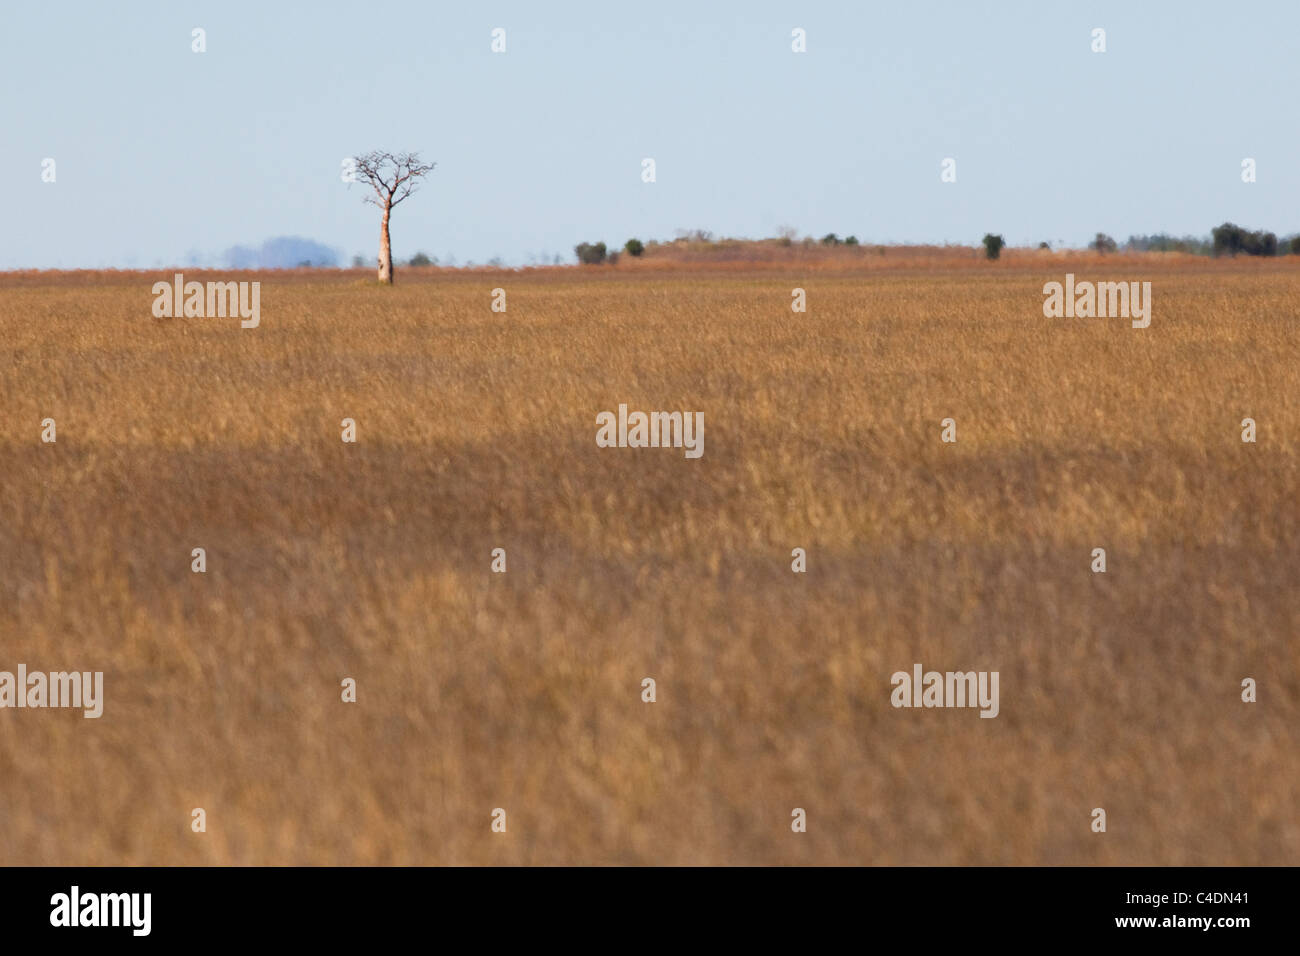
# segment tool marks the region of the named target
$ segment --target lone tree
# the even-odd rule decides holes
[[[354,158],[357,176],[373,188],[375,195],[366,197],[364,201],[381,209],[382,213],[380,243],[378,262],[378,280],[392,285],[393,277],[389,224],[392,209],[415,191],[420,181],[436,165],[422,163],[417,153],[394,154],[381,151],[372,151]]]
[[[1118,244],[1113,238],[1106,234],[1098,232],[1093,241],[1089,244],[1088,248],[1102,254],[1116,253],[1118,249]]]

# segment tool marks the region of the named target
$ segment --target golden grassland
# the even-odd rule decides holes
[[[262,282],[261,328],[243,331],[236,319],[153,319],[151,285],[172,273],[28,273],[0,276],[0,669],[103,670],[107,703],[99,721],[65,710],[0,710],[0,864],[1300,864],[1300,510],[1300,266],[1293,262],[1014,252],[991,264],[970,253],[868,253],[766,263],[646,260],[605,267],[504,271],[400,270],[391,290],[347,271],[236,274]],[[1044,319],[1042,285],[1070,271],[1082,279],[1152,281],[1155,317],[1144,331],[1121,319]],[[1002,713],[891,708],[890,675],[918,663],[935,670],[999,670]],[[618,406],[704,411],[706,452],[596,448],[596,414]],[[507,548],[508,574],[489,572],[494,547]],[[807,289],[808,313],[791,314],[792,287]],[[1089,571],[1093,547],[1107,548],[1108,573]],[[808,573],[791,573],[792,548],[808,549]],[[1258,680],[1259,703],[1240,701],[1242,678]],[[190,572],[192,548],[207,549],[208,573]],[[342,678],[358,681],[358,703],[340,702]],[[958,443],[940,443],[942,418],[956,419]],[[489,832],[495,807],[508,810],[508,833]],[[791,833],[793,807],[807,809],[808,833]],[[356,419],[358,443],[340,442],[342,418]],[[57,444],[39,442],[45,417],[57,419]],[[1239,440],[1246,416],[1258,421],[1258,444]],[[494,287],[507,289],[508,312],[489,311]],[[190,832],[193,807],[207,810],[207,833]],[[1108,811],[1108,833],[1090,831],[1094,807]],[[658,702],[640,701],[645,676],[658,680]]]

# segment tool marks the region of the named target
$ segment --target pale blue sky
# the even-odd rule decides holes
[[[0,267],[158,267],[295,234],[374,258],[378,216],[338,179],[343,156],[368,149],[415,150],[439,164],[422,191],[397,209],[392,226],[397,258],[420,250],[461,263],[571,253],[577,241],[671,238],[678,228],[705,228],[719,235],[763,236],[788,223],[803,234],[852,233],[871,242],[976,242],[989,230],[1016,244],[1062,239],[1081,246],[1099,229],[1122,240],[1134,232],[1204,233],[1225,219],[1283,234],[1300,230],[1300,128],[1296,112],[1300,2],[1156,2],[767,2],[763,0],[521,3],[157,2],[6,3],[0,30],[0,221]],[[940,183],[941,159],[956,158],[958,182]],[[1258,160],[1258,182],[1241,182],[1242,157]],[[207,53],[191,53],[191,28],[207,30]],[[657,183],[641,183],[641,158],[657,160]],[[507,30],[507,53],[490,52],[492,28]],[[1108,52],[1090,52],[1092,28],[1106,29]],[[808,53],[790,52],[794,27],[807,30]],[[57,161],[57,183],[40,182],[44,157]]]

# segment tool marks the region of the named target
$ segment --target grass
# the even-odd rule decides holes
[[[367,287],[361,273],[292,272],[234,276],[262,280],[261,328],[242,331],[237,319],[153,319],[150,273],[29,273],[0,276],[0,669],[103,670],[107,703],[99,721],[61,710],[0,710],[0,862],[8,864],[491,864],[495,863],[1294,864],[1300,861],[1300,608],[1292,581],[1300,560],[1300,272],[1292,262],[1005,252],[1002,258],[874,251],[805,262],[622,261],[619,266],[514,272],[402,270],[393,289]],[[1042,285],[1070,271],[1085,279],[1150,279],[1155,317],[1146,331],[1119,319],[1044,319]],[[928,670],[999,670],[1002,712],[892,709],[889,676],[920,661]],[[595,447],[595,415],[618,407],[705,412],[705,454]],[[792,548],[808,550],[808,574],[790,573]],[[1107,549],[1108,573],[1090,573],[1092,548]],[[1240,442],[1241,419],[1258,421],[1258,444]],[[1242,678],[1258,680],[1259,703],[1240,701]],[[190,573],[192,548],[207,549],[207,574]],[[507,549],[508,574],[490,573],[494,547]],[[807,289],[809,312],[790,312],[793,287]],[[791,833],[792,808],[807,809],[808,833]],[[340,702],[342,678],[357,680],[358,703]],[[957,444],[939,442],[944,417],[957,420]],[[342,418],[356,419],[358,443],[340,442]],[[507,834],[489,831],[495,807],[508,810]],[[45,417],[57,419],[57,444],[39,442]],[[1090,832],[1094,807],[1106,808],[1108,833]],[[508,313],[489,310],[495,287],[507,289]],[[206,809],[207,833],[190,832],[193,807]],[[658,702],[640,701],[645,676],[657,680]]]

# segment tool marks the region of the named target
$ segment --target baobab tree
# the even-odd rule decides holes
[[[380,208],[382,214],[380,244],[378,260],[378,280],[392,285],[393,279],[389,223],[392,209],[415,191],[421,179],[437,165],[421,163],[418,153],[393,154],[381,151],[372,151],[353,158],[356,175],[373,188],[375,195],[366,197],[364,201]]]

